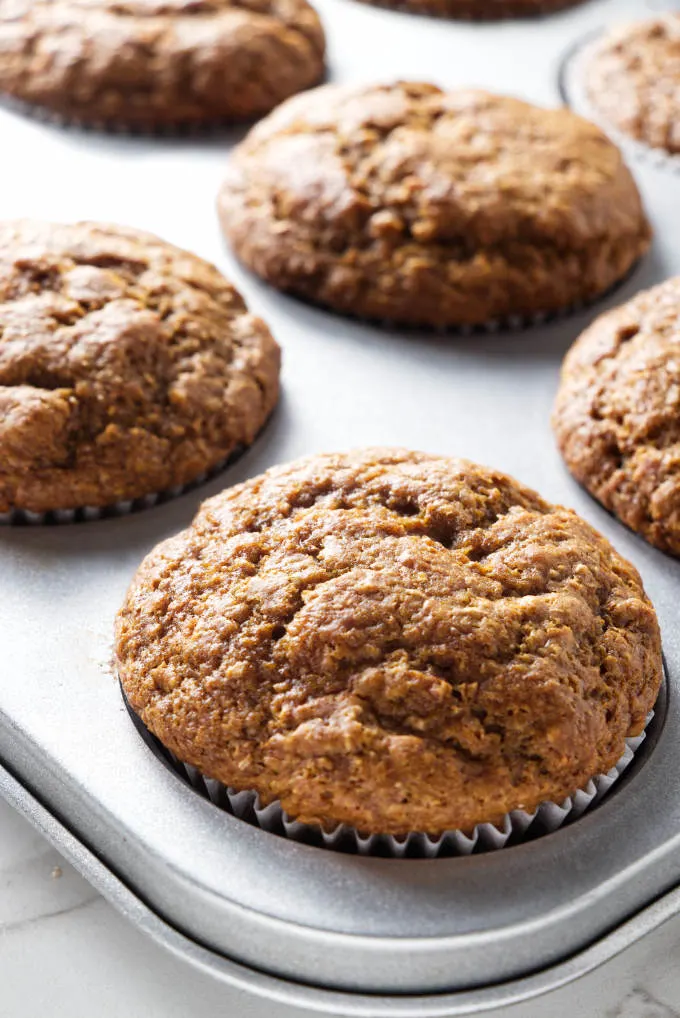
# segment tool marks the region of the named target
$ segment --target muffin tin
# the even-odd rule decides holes
[[[0,632],[3,654],[0,688],[0,789],[134,922],[175,952],[228,983],[314,1013],[399,1018],[472,1014],[539,994],[578,977],[680,910],[680,806],[676,774],[680,772],[680,632],[677,624],[680,565],[629,533],[574,484],[559,459],[548,424],[562,355],[597,312],[680,270],[677,176],[646,162],[631,161],[657,234],[652,252],[620,288],[595,307],[523,331],[455,336],[381,328],[348,321],[268,290],[241,270],[221,244],[214,202],[227,152],[242,130],[196,139],[132,139],[64,131],[3,110],[0,115],[4,152],[0,215],[116,221],[148,229],[219,264],[268,323],[284,350],[284,399],[266,431],[236,465],[201,488],[137,514],[77,524],[0,527]],[[402,445],[465,456],[507,471],[552,500],[572,506],[606,535],[640,570],[661,622],[668,677],[645,743],[616,789],[597,809],[554,834],[493,853],[429,860],[358,857],[286,841],[242,822],[205,801],[155,756],[130,722],[110,663],[113,617],[139,561],[156,542],[188,524],[203,497],[299,454],[370,444]],[[437,21],[340,0],[317,0],[329,34],[333,80],[429,79],[446,86],[475,84],[547,104],[559,103],[559,67],[569,47],[614,18],[647,16],[663,4],[595,0],[543,20],[476,25]]]

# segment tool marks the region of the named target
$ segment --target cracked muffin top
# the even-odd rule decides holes
[[[254,128],[232,156],[218,201],[223,229],[240,260],[272,285],[339,311],[371,319],[434,326],[483,324],[494,319],[556,311],[597,296],[626,274],[649,245],[650,231],[635,184],[617,149],[598,128],[565,109],[545,110],[517,100],[477,91],[443,92],[432,85],[400,82],[390,86],[326,86],[289,101]]]
[[[602,316],[582,334],[565,358],[553,421],[559,447],[571,472],[603,505],[651,543],[669,553],[680,556],[680,276],[641,293],[627,303]]]
[[[67,118],[83,121],[148,127],[252,118],[268,111],[294,93],[317,83],[323,77],[325,41],[320,19],[306,0],[0,0],[0,91],[28,103],[39,105]]]
[[[680,151],[680,14],[669,14],[665,16],[622,26],[609,32],[595,48],[585,68],[585,82],[590,102],[611,124],[626,134],[650,146],[676,154]]]
[[[36,512],[113,504],[188,483],[255,438],[278,399],[279,349],[263,322],[249,314],[239,293],[211,264],[152,236],[121,227],[87,223],[56,225],[30,221],[0,222],[0,513],[21,509]]]
[[[339,821],[371,833],[441,832],[499,820],[507,811],[562,799],[621,758],[626,737],[641,732],[663,677],[657,619],[635,569],[574,512],[550,505],[506,475],[465,461],[401,450],[369,449],[352,453],[321,455],[271,470],[206,502],[189,529],[156,547],[141,566],[117,620],[115,659],[125,693],[144,723],[176,756],[230,787],[256,790],[265,804],[278,798],[291,817],[333,828]]]

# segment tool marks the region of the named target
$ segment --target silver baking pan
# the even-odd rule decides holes
[[[677,624],[680,566],[628,532],[577,487],[560,462],[548,425],[562,355],[597,312],[680,270],[680,177],[635,155],[631,159],[657,234],[653,251],[620,288],[594,307],[524,331],[466,336],[380,329],[334,316],[268,290],[241,270],[221,243],[213,204],[227,153],[243,132],[188,139],[121,138],[67,130],[2,110],[0,120],[3,151],[0,215],[116,221],[148,229],[217,263],[242,289],[252,308],[266,318],[284,349],[284,394],[281,405],[255,447],[212,482],[164,505],[125,517],[61,526],[0,527],[0,788],[135,924],[217,978],[320,1015],[422,1016],[472,1014],[543,993],[593,969],[680,910],[680,764],[680,632]],[[129,718],[110,664],[113,617],[139,561],[156,542],[189,523],[201,500],[228,485],[301,454],[368,444],[401,445],[464,456],[505,469],[550,499],[576,508],[638,566],[660,616],[667,670],[666,683],[645,742],[630,769],[602,805],[557,833],[493,853],[425,861],[358,857],[293,843],[239,821],[202,798],[155,755]],[[332,80],[430,79],[445,86],[477,85],[554,105],[560,101],[560,67],[575,45],[611,20],[648,14],[662,4],[596,0],[551,18],[493,25],[468,25],[409,16],[342,0],[317,0],[329,32]]]

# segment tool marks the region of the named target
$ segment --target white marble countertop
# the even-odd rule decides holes
[[[193,970],[151,942],[119,916],[20,816],[0,801],[0,1018],[197,1018],[304,1018],[306,1014],[240,994]],[[680,919],[666,925],[586,979],[532,1003],[487,1014],[492,1018],[680,1018]]]

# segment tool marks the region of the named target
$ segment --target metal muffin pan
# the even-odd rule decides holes
[[[584,973],[680,909],[680,830],[680,634],[677,623],[680,563],[662,555],[617,523],[571,480],[557,454],[548,424],[560,363],[569,344],[597,313],[680,270],[678,177],[644,163],[632,164],[657,234],[653,251],[621,287],[592,309],[520,332],[462,336],[375,328],[312,308],[265,288],[239,268],[221,242],[213,204],[227,152],[242,130],[200,139],[130,139],[61,130],[2,110],[3,166],[0,215],[117,221],[150,230],[217,263],[241,288],[253,309],[266,318],[284,349],[284,397],[267,430],[237,464],[202,488],[136,515],[71,525],[0,527],[0,763],[0,788],[135,922],[173,950],[233,985],[321,1014],[407,1016],[470,1014],[535,995]],[[668,680],[646,743],[613,794],[596,810],[555,834],[491,854],[428,861],[361,858],[295,844],[242,823],[200,798],[155,757],[129,721],[110,663],[113,615],[140,560],[155,543],[189,523],[202,499],[271,465],[307,453],[371,444],[402,445],[468,457],[508,471],[546,496],[580,511],[638,566],[661,619]],[[473,26],[410,16],[343,0],[317,0],[329,34],[332,80],[430,79],[446,86],[477,85],[557,105],[559,61],[575,42],[608,21],[653,13],[651,3],[595,0],[546,19]]]

